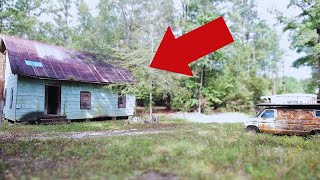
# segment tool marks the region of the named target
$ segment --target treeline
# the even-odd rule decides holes
[[[320,73],[320,0],[291,0],[288,8],[295,8],[300,10],[300,14],[292,18],[285,17],[281,12],[278,12],[278,18],[281,23],[285,25],[284,31],[290,32],[291,44],[292,49],[296,49],[296,52],[300,53],[304,56],[294,61],[293,66],[295,67],[308,66],[312,68],[312,78],[306,82],[307,92],[313,92],[319,87]]]
[[[282,51],[279,47],[279,38],[276,32],[258,17],[255,0],[231,0],[227,2],[220,0],[182,0],[178,2],[171,0],[147,0],[143,1],[131,0],[101,0],[93,9],[88,6],[89,1],[79,0],[59,0],[55,1],[43,0],[8,0],[0,2],[0,33],[14,35],[64,46],[75,49],[111,55],[121,61],[120,63],[133,71],[137,81],[135,84],[126,87],[125,91],[135,92],[139,105],[148,106],[151,87],[154,104],[164,105],[175,110],[184,110],[189,111],[198,109],[200,103],[202,111],[209,111],[217,108],[238,111],[250,111],[262,95],[271,94],[273,74],[278,73],[278,65],[282,55]],[[235,40],[233,44],[211,54],[192,64],[191,67],[195,76],[188,77],[156,70],[148,67],[168,26],[172,28],[176,36],[180,36],[222,15],[227,23]]]

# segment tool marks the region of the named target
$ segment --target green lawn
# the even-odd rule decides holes
[[[0,178],[22,178],[29,179],[34,178],[45,179],[49,176],[55,179],[99,179],[103,178],[134,179],[145,173],[152,171],[162,173],[175,174],[181,179],[228,179],[232,178],[245,179],[251,178],[256,179],[320,179],[320,137],[277,136],[266,134],[249,134],[243,131],[244,127],[240,124],[207,124],[187,123],[180,120],[176,121],[167,119],[159,125],[125,125],[123,121],[114,121],[83,123],[77,123],[54,126],[47,126],[5,125],[1,130],[1,134],[8,134],[22,132],[27,135],[33,133],[46,132],[93,131],[136,128],[141,129],[169,129],[171,131],[159,134],[132,136],[120,136],[103,138],[71,139],[31,140],[0,139]]]
[[[43,125],[35,125],[21,124],[17,123],[13,124],[6,122],[5,121],[0,129],[0,133],[9,133],[17,135],[29,135],[37,133],[44,133],[73,132],[96,131],[121,130],[122,129],[145,129],[166,127],[170,127],[170,126],[174,127],[183,125],[188,124],[181,120],[177,120],[169,119],[165,117],[161,117],[162,121],[161,124],[155,125],[149,124],[145,125],[139,124],[130,124],[132,125],[127,124],[125,120],[108,120],[104,121],[82,122],[74,122],[67,124]]]

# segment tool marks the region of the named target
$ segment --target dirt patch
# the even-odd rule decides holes
[[[147,172],[143,174],[139,177],[138,176],[138,180],[177,180],[179,179],[177,175],[173,173],[163,173],[154,171],[151,171]]]
[[[36,157],[38,158],[19,156],[21,155],[8,155],[4,153],[3,153],[1,154],[0,155],[0,178],[7,179],[15,179],[18,177],[22,177],[27,174],[34,174],[36,177],[39,176],[45,172],[53,171],[60,167],[68,167],[77,165],[78,161],[78,159],[74,158],[69,158],[62,161],[49,158],[44,158]]]
[[[164,132],[169,132],[166,130],[146,130],[142,131],[137,129],[131,129],[127,130],[115,130],[111,131],[93,132],[86,132],[68,133],[60,134],[59,137],[62,138],[73,138],[77,139],[82,138],[103,137],[118,136],[130,136],[137,135],[152,134],[156,134]],[[43,138],[52,138],[47,136],[48,137],[40,137],[40,139]]]
[[[42,140],[52,139],[59,138],[75,139],[90,138],[108,137],[119,136],[131,136],[140,135],[151,134],[168,133],[173,132],[169,129],[163,129],[159,130],[153,129],[143,130],[133,129],[130,129],[126,130],[117,130],[107,131],[87,132],[78,132],[58,133],[42,133],[30,135],[20,136],[18,136],[14,134],[9,134],[1,135],[0,133],[0,140],[3,141],[27,140],[39,139]]]
[[[247,115],[240,113],[218,113],[210,115],[203,114],[199,113],[177,112],[177,113],[168,114],[166,115],[172,118],[174,118],[183,119],[191,122],[202,123],[243,123],[251,119]]]

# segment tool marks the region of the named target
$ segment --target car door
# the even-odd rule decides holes
[[[262,114],[261,112],[259,123],[259,128],[260,132],[271,132],[271,133],[275,132],[275,124],[276,114],[276,110],[274,109],[266,109]]]

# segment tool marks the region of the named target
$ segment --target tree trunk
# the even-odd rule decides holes
[[[276,95],[276,75],[274,75],[272,79],[273,79],[272,86],[272,95]]]
[[[152,79],[150,76],[150,80],[149,89],[150,87],[149,92],[149,114],[151,120],[152,118],[152,88],[153,84]]]
[[[202,105],[202,95],[203,81],[204,71],[205,67],[204,65],[201,69],[200,83],[199,94],[199,103],[198,112],[201,113],[202,111],[201,107]]]
[[[150,87],[149,92],[149,111],[150,121],[152,118],[152,86],[153,88],[152,73],[154,72],[151,72],[150,77],[150,83],[149,87],[150,85],[149,89]],[[151,32],[150,30],[151,46],[151,55],[153,55],[154,51],[154,46],[153,31],[153,26],[151,22],[150,21],[151,29],[150,27]]]

